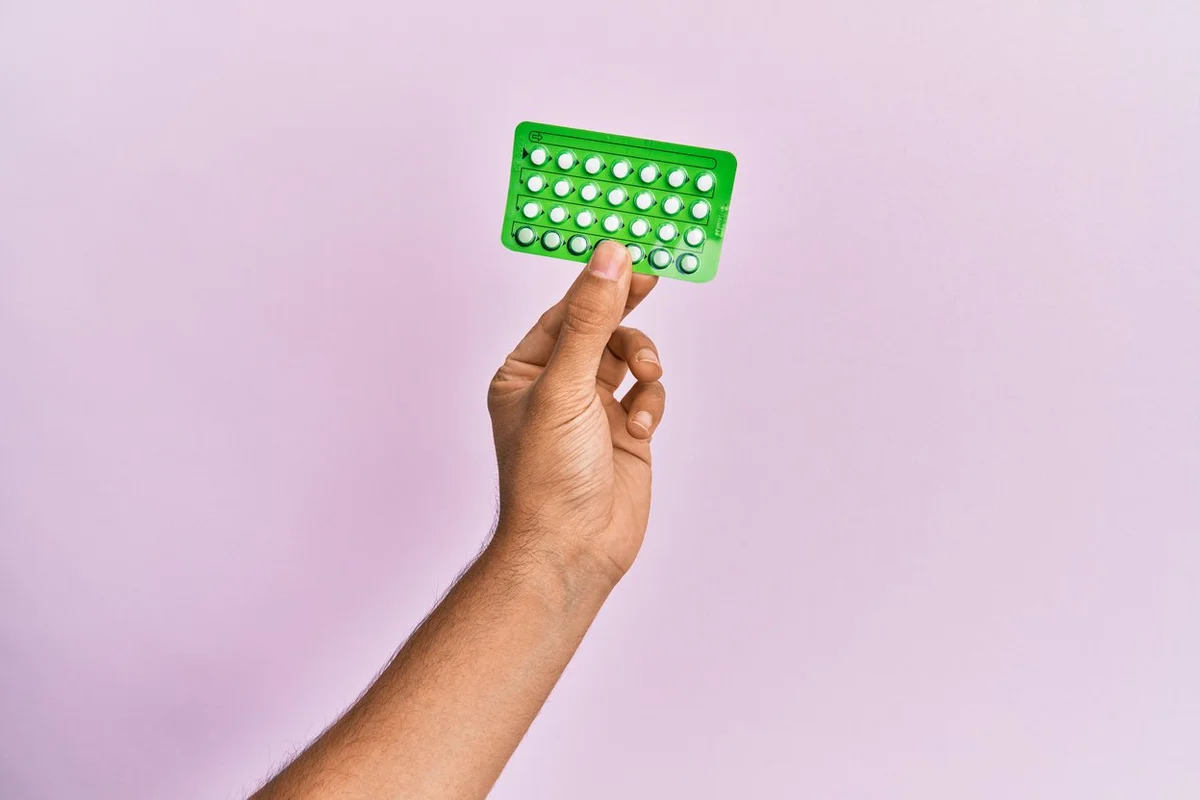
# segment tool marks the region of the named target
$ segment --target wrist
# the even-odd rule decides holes
[[[489,557],[506,570],[514,582],[537,592],[550,602],[571,609],[598,609],[621,578],[623,571],[608,557],[580,539],[526,525],[515,524],[502,518],[487,549]]]

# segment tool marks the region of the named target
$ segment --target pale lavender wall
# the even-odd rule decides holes
[[[672,397],[656,447],[656,502],[646,546],[495,791],[496,798],[1184,798],[1200,792],[1200,146],[1200,7],[1193,2],[706,3],[78,2],[14,0],[0,11],[0,796],[16,798],[236,797],[347,704],[426,611],[487,533],[495,498],[484,385],[504,352],[571,278],[564,263],[509,253],[497,241],[512,126],[523,117],[732,149],[741,165],[720,276],[709,286],[667,284],[635,319],[661,343]]]

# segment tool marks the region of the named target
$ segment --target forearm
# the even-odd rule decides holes
[[[560,548],[534,546],[519,532],[500,529],[491,544],[408,641],[364,696],[332,727],[255,797],[262,798],[422,797],[484,798],[546,699],[612,587],[613,577],[581,553],[567,554]]]

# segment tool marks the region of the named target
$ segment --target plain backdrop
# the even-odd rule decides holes
[[[632,320],[657,339],[665,365],[669,412],[655,442],[655,498],[648,540],[494,791],[494,798],[1193,798],[1200,790],[1200,7],[1194,2],[744,2],[474,3],[9,0],[0,12],[0,797],[13,798],[241,798],[351,702],[479,548],[495,515],[495,475],[484,389],[504,354],[573,278],[569,263],[508,252],[498,243],[513,128],[523,118],[733,150],[740,162],[719,276],[704,286],[665,281]]]

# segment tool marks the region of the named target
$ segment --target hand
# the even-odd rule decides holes
[[[659,380],[662,372],[655,344],[643,333],[619,323],[655,286],[657,277],[632,274],[628,250],[617,242],[606,241],[597,246],[590,261],[561,301],[548,310],[506,359],[491,382],[488,396],[499,469],[500,517],[496,537],[525,551],[595,568],[613,584],[629,569],[642,543],[648,521],[651,485],[650,439],[664,413],[665,391]],[[630,370],[637,382],[618,403],[614,394]]]

